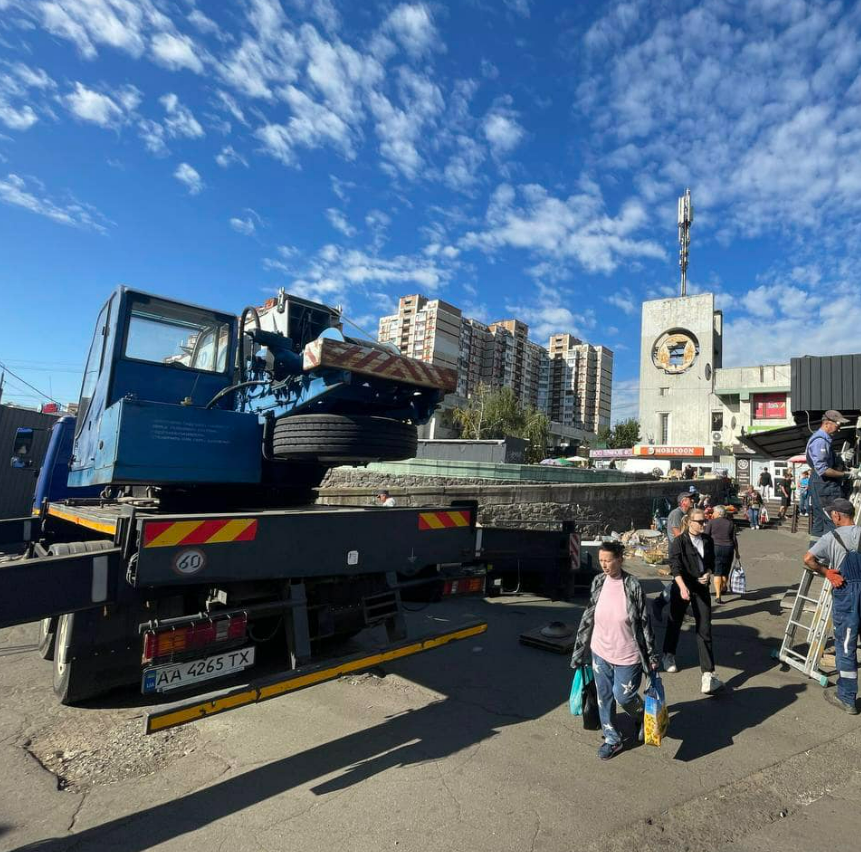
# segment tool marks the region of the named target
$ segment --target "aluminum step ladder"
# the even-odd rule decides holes
[[[825,644],[831,632],[831,610],[832,606],[831,585],[825,578],[804,568],[802,576],[785,630],[780,649],[771,655],[808,677],[818,680],[821,686],[828,686],[828,676],[819,668]]]

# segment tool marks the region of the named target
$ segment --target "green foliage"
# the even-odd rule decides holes
[[[631,418],[627,420],[618,422],[612,429],[609,427],[601,427],[598,433],[598,442],[605,444],[608,448],[615,449],[631,448],[640,441],[639,423],[636,419]]]
[[[475,440],[488,439],[501,439],[507,436],[525,438],[531,442],[527,452],[527,460],[532,463],[539,462],[545,458],[550,434],[550,424],[548,418],[535,408],[522,406],[511,388],[505,387],[495,392],[482,384],[469,399],[466,406],[454,409],[452,413],[453,420],[463,438]]]

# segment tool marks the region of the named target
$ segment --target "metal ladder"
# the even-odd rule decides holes
[[[831,585],[825,578],[804,568],[801,580],[785,630],[780,650],[771,654],[784,663],[801,672],[806,676],[818,680],[821,686],[828,685],[828,678],[819,668],[824,646],[830,631],[832,602]],[[812,589],[817,579],[821,581],[817,595]]]

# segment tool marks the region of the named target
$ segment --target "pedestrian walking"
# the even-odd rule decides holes
[[[722,594],[726,591],[730,571],[734,560],[740,557],[738,542],[734,521],[727,514],[725,506],[715,506],[714,511],[714,517],[706,524],[705,533],[713,538],[715,553],[714,582],[715,604],[723,604]]]
[[[599,548],[598,559],[601,570],[592,583],[589,603],[581,619],[571,659],[572,669],[588,663],[590,654],[598,699],[598,706],[604,742],[597,752],[601,760],[611,759],[625,747],[615,723],[615,708],[616,702],[634,720],[639,740],[643,740],[643,719],[644,705],[639,693],[643,672],[658,670],[658,659],[654,636],[646,605],[646,596],[638,580],[623,570],[624,548],[621,542],[604,541]]]
[[[809,480],[810,471],[805,469],[801,474],[799,482],[799,509],[802,516],[808,516],[809,498]]]
[[[780,506],[778,514],[779,521],[785,519],[787,512],[792,500],[792,478],[790,470],[787,468],[778,484],[778,489],[780,500]]]
[[[758,487],[760,492],[765,500],[770,500],[772,488],[772,478],[768,469],[763,469],[760,474],[758,482]]]
[[[744,503],[751,529],[756,530],[760,529],[760,513],[762,508],[763,502],[761,494],[757,490],[750,489],[745,495]]]
[[[832,585],[832,620],[834,633],[836,664],[838,675],[836,689],[828,688],[824,691],[824,698],[834,706],[852,715],[857,715],[858,666],[856,652],[861,614],[861,529],[854,524],[854,505],[846,498],[836,498],[825,508],[834,527],[829,534],[821,536],[804,556],[804,563],[807,568],[825,577]]]
[[[682,492],[677,495],[677,506],[669,514],[666,521],[666,535],[670,544],[681,533],[684,519],[687,514],[694,505],[693,495],[689,492]],[[662,622],[664,607],[670,602],[669,586],[666,586],[663,590],[651,603],[651,613],[656,622]]]
[[[701,510],[693,508],[684,520],[682,534],[674,539],[669,552],[669,561],[674,580],[671,590],[670,610],[663,648],[663,667],[666,672],[673,673],[678,671],[675,655],[685,614],[690,604],[695,619],[700,666],[702,674],[701,693],[712,694],[725,685],[716,677],[712,645],[711,620],[711,600],[708,584],[715,568],[715,552],[712,537],[704,533],[705,516]]]
[[[813,538],[824,535],[835,528],[825,507],[829,505],[837,498],[845,498],[849,482],[858,479],[858,471],[845,471],[845,465],[833,448],[833,436],[842,425],[850,422],[837,410],[828,410],[824,413],[819,429],[815,431],[808,441],[805,452],[807,463],[810,467],[809,494],[812,517],[810,533]]]

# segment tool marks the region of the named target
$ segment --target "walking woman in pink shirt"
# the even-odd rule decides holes
[[[614,714],[616,702],[637,723],[638,737],[642,741],[643,702],[638,693],[644,670],[657,670],[659,661],[644,592],[638,580],[623,570],[624,548],[620,542],[606,541],[600,546],[598,558],[602,571],[592,582],[590,601],[580,621],[571,663],[572,669],[587,664],[590,653],[598,699],[598,706],[604,742],[598,751],[599,758],[607,761],[623,749],[623,741],[615,725]]]

